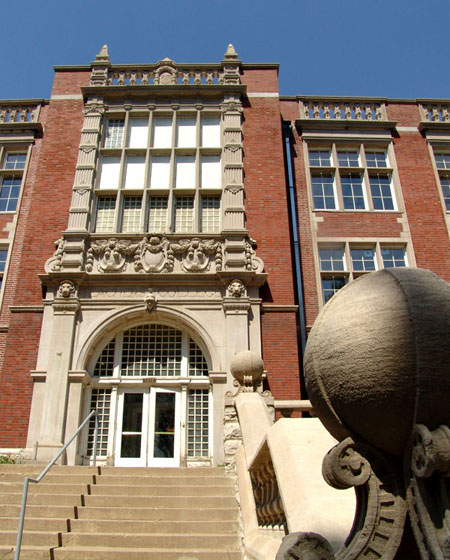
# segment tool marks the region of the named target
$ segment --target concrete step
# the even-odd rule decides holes
[[[150,548],[171,549],[176,548],[185,550],[206,548],[207,549],[228,549],[237,550],[239,546],[239,538],[235,535],[230,535],[216,534],[212,535],[194,534],[150,534],[146,533],[136,534],[131,533],[125,534],[103,533],[61,533],[62,547],[72,547],[95,548],[100,547],[117,548],[127,548],[131,549],[140,548]]]
[[[62,484],[57,484],[46,482],[47,483],[42,482],[38,484],[29,484],[28,496],[35,494],[82,494],[87,493],[88,485],[79,483],[73,484],[68,483]],[[15,483],[4,483],[0,485],[0,495],[7,493],[23,493],[23,485]]]
[[[35,518],[48,518],[65,519],[74,517],[75,509],[73,505],[69,506],[55,505],[47,506],[27,504],[26,513],[26,517]],[[20,514],[20,504],[1,504],[0,500],[0,517],[9,517],[18,518]]]
[[[22,473],[26,476],[35,476],[40,474],[46,465],[41,465],[37,466],[29,463],[27,464],[17,464],[13,465],[5,464],[0,464],[0,473]],[[91,475],[99,473],[99,467],[79,466],[70,466],[54,465],[46,476],[49,476],[53,474],[64,474]]]
[[[24,531],[43,531],[45,530],[59,532],[63,532],[67,531],[68,524],[67,523],[67,519],[43,518],[45,517],[37,518],[30,518],[27,513],[24,524]],[[13,531],[17,531],[19,523],[19,517],[0,517],[0,531],[8,530]]]
[[[177,468],[125,467],[105,467],[99,467],[99,471],[102,475],[123,476],[133,476],[137,475],[158,476],[189,477],[194,476],[206,477],[215,476],[227,476],[223,468],[215,467],[181,467]],[[86,467],[78,467],[82,469]]]
[[[116,520],[169,521],[194,521],[198,522],[209,521],[236,521],[238,516],[236,504],[232,507],[226,507],[220,506],[211,509],[203,508],[194,509],[187,507],[176,508],[158,507],[95,507],[91,506],[85,507],[77,507],[76,517],[79,519],[102,520]],[[153,505],[153,501],[149,502]]]
[[[59,545],[58,534],[44,531],[24,531],[22,541],[24,545],[43,546],[53,547]],[[0,546],[8,545],[13,546],[16,544],[17,536],[17,530],[13,531],[0,531]]]
[[[48,546],[32,546],[22,545],[21,550],[21,554],[20,556],[21,560],[51,560],[51,558]],[[13,560],[15,547],[12,546],[0,545],[0,560]]]
[[[236,535],[239,529],[238,521],[204,521],[200,524],[196,521],[175,521],[172,519],[169,521],[127,520],[119,519],[120,520],[108,519],[101,520],[89,519],[72,519],[69,524],[71,533],[116,533],[120,534],[135,533],[140,534],[144,533],[157,534],[185,534],[198,533],[200,529],[202,534],[225,534]],[[29,526],[34,527],[34,523]]]
[[[161,486],[163,485],[155,486],[132,486],[118,485],[114,486],[98,485],[90,485],[88,493],[95,496],[113,495],[118,496],[162,496],[209,497],[234,497],[234,488],[230,486]]]
[[[33,505],[41,505],[45,506],[56,505],[62,505],[66,506],[71,505],[82,505],[80,493],[72,495],[68,494],[55,494],[33,493],[29,493],[27,500],[27,510],[28,508],[28,504]],[[2,493],[0,487],[0,504],[20,504],[22,499],[22,493]]]
[[[211,508],[236,507],[236,501],[234,497],[185,496],[152,496],[97,495],[85,495],[83,498],[84,505],[95,507],[146,507],[177,508]],[[68,505],[69,501],[74,499],[72,496],[33,495],[29,497],[34,501],[29,503],[56,503],[60,505]],[[48,500],[53,499],[53,502],[45,501],[39,502],[35,501],[45,497]],[[68,501],[62,503],[58,501],[61,498]],[[11,493],[11,497],[16,496]]]
[[[67,484],[65,483],[82,484],[93,483],[96,475],[90,474],[82,475],[84,474],[55,474],[51,470],[37,486],[40,486],[44,484]],[[3,483],[20,483],[23,487],[24,477],[29,476],[19,472],[0,472],[0,485]],[[34,484],[30,484],[30,488],[37,485]]]
[[[173,485],[212,486],[220,486],[233,487],[234,483],[232,479],[228,477],[222,476],[177,476],[167,475],[163,476],[153,475],[127,476],[119,474],[113,475],[103,474],[100,476],[95,476],[95,484],[99,486],[123,485],[128,487],[137,485],[140,486],[156,486],[160,485],[169,486]]]
[[[215,547],[211,549],[173,549],[169,550],[165,549],[146,548],[136,550],[125,548],[103,548],[87,549],[72,547],[66,547],[62,548],[54,549],[53,554],[54,560],[242,560],[242,555],[240,551],[233,549],[219,549]]]

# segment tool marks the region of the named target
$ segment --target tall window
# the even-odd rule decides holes
[[[0,212],[14,212],[16,211],[22,183],[23,175],[23,171],[25,168],[27,156],[26,152],[19,152],[3,150],[0,172]]]
[[[320,244],[318,248],[322,294],[322,299],[324,304],[340,289],[352,280],[360,276],[383,268],[408,266],[405,246],[384,244],[375,241],[371,243],[355,243],[343,242],[336,244]]]
[[[435,152],[435,160],[438,171],[444,204],[447,212],[450,212],[450,153],[442,152]]]
[[[397,209],[395,200],[393,183],[394,169],[389,166],[388,147],[375,149],[370,146],[362,144],[339,144],[333,143],[325,148],[309,145],[309,162],[313,203],[313,210],[318,211],[322,210],[391,211]]]
[[[3,279],[6,265],[8,251],[5,249],[0,249],[0,290],[1,288],[3,283]]]
[[[222,138],[219,109],[190,109],[184,108],[177,111],[159,109],[147,114],[132,111],[122,117],[114,115],[105,121],[103,143],[98,164],[96,190],[96,217],[92,230],[101,233],[119,231],[124,233],[147,232],[178,232],[182,233],[201,232],[220,233],[221,221],[222,164]]]

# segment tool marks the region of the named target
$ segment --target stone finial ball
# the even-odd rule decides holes
[[[234,378],[238,380],[242,385],[245,377],[251,376],[254,383],[261,378],[264,370],[264,365],[260,356],[254,352],[249,350],[245,350],[234,355],[231,361],[230,370]]]
[[[450,286],[430,271],[410,268],[380,270],[353,281],[333,296],[318,316],[310,333],[305,352],[304,367],[307,390],[314,409],[328,430],[336,439],[341,440],[350,435],[356,435],[376,447],[392,454],[402,455],[410,437],[414,424],[421,423],[434,430],[441,424],[450,425]]]

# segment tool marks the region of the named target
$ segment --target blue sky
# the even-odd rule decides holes
[[[112,63],[152,63],[167,56],[178,62],[217,62],[221,60],[228,43],[232,42],[243,62],[280,62],[280,94],[343,95],[416,98],[421,97],[450,98],[449,43],[450,0],[242,0],[237,2],[212,0],[136,0],[132,1],[102,0],[2,0],[1,53],[0,62],[2,81],[1,98],[49,97],[54,65],[89,64],[104,43],[108,44]]]

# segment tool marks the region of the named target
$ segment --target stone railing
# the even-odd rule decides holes
[[[450,123],[450,105],[447,101],[447,103],[424,103],[419,105],[421,115],[421,119],[423,122],[436,123]]]
[[[385,104],[380,102],[376,102],[360,100],[331,100],[309,99],[299,99],[300,119],[319,120],[346,121],[386,121],[387,119]]]
[[[151,85],[164,86],[189,86],[236,85],[240,84],[240,62],[232,45],[229,44],[221,64],[178,64],[169,58],[162,59],[155,64],[128,66],[121,66],[111,65],[108,49],[105,44],[96,57],[96,61],[91,64],[92,70],[90,81],[90,86],[147,86]]]
[[[232,404],[236,411],[242,444],[236,451],[235,460],[244,529],[245,551],[247,558],[261,560],[274,560],[286,533],[290,534],[299,531],[313,531],[325,535],[335,550],[341,547],[352,525],[355,499],[352,492],[339,492],[328,486],[321,475],[322,457],[335,442],[317,418],[283,418],[273,423],[273,399],[270,394],[261,392],[261,380],[263,365],[260,358],[247,350],[234,356],[231,367],[237,389],[236,395],[228,395],[228,409]]]
[[[203,85],[224,84],[222,68],[217,65],[205,68],[185,67],[179,66],[173,71],[162,73],[157,66],[145,67],[129,69],[130,68],[113,68],[109,71],[106,85],[120,86],[131,85],[129,86],[144,85]]]
[[[10,104],[6,105],[0,104],[0,124],[29,123],[37,123],[38,121],[40,105],[36,104],[37,105],[24,104],[26,105]]]

